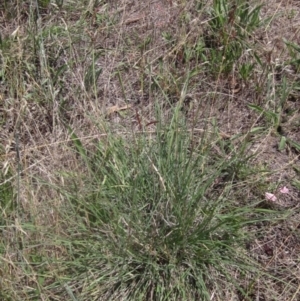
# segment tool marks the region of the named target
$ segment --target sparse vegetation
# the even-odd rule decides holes
[[[235,0],[159,0],[155,1],[51,0],[15,0],[0,2],[0,138],[0,234],[0,300],[11,300],[277,300],[297,301],[300,296],[299,251],[300,153],[299,36],[299,14],[294,1],[274,2]]]

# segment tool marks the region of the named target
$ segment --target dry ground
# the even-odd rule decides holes
[[[154,130],[156,125],[154,101],[164,104],[166,119],[173,105],[181,103],[189,126],[214,131],[213,123],[219,130],[220,135],[216,145],[216,154],[223,154],[218,142],[232,140],[233,149],[237,139],[250,139],[251,143],[248,151],[254,154],[253,164],[274,171],[268,174],[269,188],[278,196],[279,210],[284,208],[290,210],[289,218],[279,224],[266,227],[265,234],[249,244],[249,251],[274,278],[266,282],[262,280],[254,283],[252,300],[300,300],[300,216],[299,212],[300,200],[300,147],[287,143],[281,151],[279,145],[282,135],[300,144],[300,93],[291,86],[299,80],[299,71],[285,63],[291,58],[283,39],[300,44],[300,10],[299,1],[266,1],[261,14],[262,19],[270,17],[269,21],[249,36],[249,51],[244,51],[242,60],[253,61],[252,50],[257,52],[262,62],[261,67],[256,63],[253,74],[243,80],[234,64],[230,73],[209,73],[205,62],[199,60],[193,52],[199,37],[210,39],[209,16],[198,12],[211,4],[209,0],[200,8],[201,1],[185,0],[117,0],[113,1],[65,1],[61,9],[55,2],[40,10],[39,28],[34,28],[31,21],[35,18],[34,1],[16,1],[16,10],[8,4],[11,16],[2,10],[0,14],[1,38],[4,44],[0,53],[2,76],[5,71],[5,79],[0,83],[1,157],[3,183],[12,182],[18,196],[17,200],[22,209],[22,219],[27,220],[26,211],[33,216],[38,227],[44,226],[44,231],[37,234],[36,241],[47,241],[47,229],[55,228],[59,232],[63,231],[59,225],[60,213],[51,208],[57,208],[62,201],[61,197],[51,186],[69,184],[63,175],[83,169],[71,147],[69,125],[88,149],[96,139],[102,139],[107,134],[107,126],[118,135]],[[14,264],[16,254],[7,251],[0,255],[5,267],[0,267],[2,288],[17,287],[34,279],[24,280],[22,269]],[[249,103],[272,111],[284,96],[286,99],[278,123],[266,119],[263,115],[250,108]],[[242,193],[240,197],[260,194],[264,199],[264,191],[255,188],[259,185],[259,179],[253,176],[248,190]],[[36,35],[42,35],[44,51],[37,51],[34,47]],[[99,70],[99,76],[94,83],[90,75],[92,70]],[[277,192],[284,186],[289,188],[289,194],[284,196]],[[287,84],[288,95],[283,96],[284,79]],[[15,232],[23,231],[18,225],[19,221],[15,219]],[[238,296],[228,296],[226,300],[243,300]],[[40,184],[40,180],[49,183],[49,190]],[[52,250],[62,257],[66,250]],[[257,129],[252,136],[246,134],[253,129]],[[190,51],[190,58],[186,58],[185,51]],[[3,235],[9,237],[10,233],[6,231]],[[282,285],[282,280],[289,285]]]

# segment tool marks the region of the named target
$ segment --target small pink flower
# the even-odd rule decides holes
[[[276,202],[277,198],[274,194],[266,192],[265,194],[265,198],[270,201],[275,202]]]
[[[285,186],[284,187],[280,189],[280,192],[283,194],[288,194],[289,193],[289,189]]]

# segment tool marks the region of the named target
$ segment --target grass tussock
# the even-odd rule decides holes
[[[300,183],[299,92],[300,42],[297,35],[299,15],[295,2],[224,0],[201,1],[195,0],[148,1],[138,2],[129,0],[109,1],[33,0],[19,1],[0,2],[0,138],[0,279],[0,300],[154,300],[298,300],[300,295],[299,254],[299,213]]]

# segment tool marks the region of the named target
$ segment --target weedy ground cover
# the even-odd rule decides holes
[[[0,31],[0,153],[1,159],[0,184],[0,300],[298,300],[300,295],[299,246],[300,152],[299,71],[300,65],[299,8],[296,1],[159,0],[153,1],[51,0],[1,1]]]

